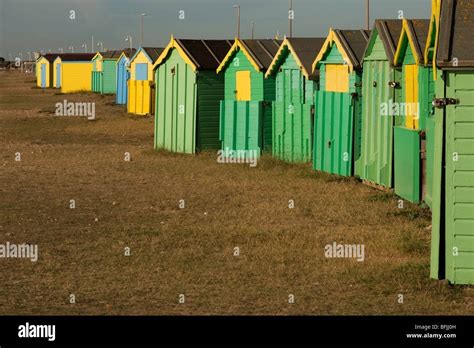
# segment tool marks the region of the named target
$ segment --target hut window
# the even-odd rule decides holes
[[[135,69],[135,80],[139,81],[143,81],[148,80],[148,64],[144,63],[137,63]]]
[[[349,73],[347,65],[333,64],[328,64],[325,66],[326,70],[326,91],[331,92],[340,92],[344,93],[349,91]]]
[[[250,101],[251,99],[251,75],[250,71],[238,71],[236,74],[236,100],[239,101]]]

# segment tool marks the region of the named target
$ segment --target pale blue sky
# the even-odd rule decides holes
[[[196,38],[235,38],[236,26],[234,4],[241,4],[242,26],[242,37],[249,37],[252,19],[256,24],[256,38],[274,37],[278,31],[282,37],[288,31],[287,13],[289,0],[0,0],[0,56],[7,58],[9,53],[16,57],[22,51],[25,58],[28,51],[50,50],[54,52],[61,47],[66,51],[71,44],[76,52],[84,51],[80,45],[87,43],[89,52],[91,47],[91,36],[93,35],[96,43],[102,40],[104,48],[115,49],[129,46],[124,39],[127,34],[132,35],[134,46],[138,46],[140,41],[140,13],[145,12],[149,14],[145,19],[145,46],[164,46],[172,33],[177,37]],[[295,19],[294,28],[294,36],[305,36],[322,37],[327,35],[329,27],[347,29],[358,29],[363,27],[365,22],[364,0],[294,0]],[[405,18],[430,18],[431,0],[371,0],[371,18],[397,18],[399,10],[403,10]],[[76,10],[76,20],[69,20],[69,10]],[[185,19],[181,21],[178,17],[180,9],[185,11]]]

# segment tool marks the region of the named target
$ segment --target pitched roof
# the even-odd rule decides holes
[[[153,64],[155,62],[162,52],[163,52],[164,48],[156,47],[142,47],[142,48],[151,59]]]
[[[176,39],[172,37],[168,45],[157,60],[154,66],[154,69],[164,61],[171,49],[177,49],[180,55],[193,67],[194,71],[199,70],[215,70],[224,58],[231,46],[231,42],[228,40],[207,40],[185,39]]]
[[[328,51],[334,41],[335,42],[339,50],[345,59],[351,71],[355,69],[361,69],[363,57],[371,34],[371,30],[348,30],[330,29],[330,31],[326,41],[313,64],[313,70],[318,68],[320,62]]]
[[[442,68],[474,68],[474,41],[473,37],[474,33],[474,2],[471,0],[445,0],[441,2],[440,24],[437,51],[437,65]],[[453,61],[455,57],[458,63],[454,66]]]
[[[121,51],[121,55],[123,54],[128,58],[130,58],[134,56],[137,50],[135,48],[129,49],[131,48],[126,48]]]
[[[282,55],[285,50],[289,50],[294,55],[297,62],[305,75],[308,79],[316,79],[320,72],[317,69],[313,74],[312,68],[312,64],[316,56],[321,49],[326,39],[324,38],[286,38],[281,45],[279,51],[276,53],[273,61],[269,67],[266,74],[267,77],[275,73],[275,72],[282,62]]]
[[[102,57],[105,59],[115,59],[119,58],[123,51],[121,50],[108,50],[110,51],[101,52]]]
[[[91,53],[66,53],[62,54],[58,54],[57,57],[60,57],[62,61],[89,61],[97,54]]]
[[[241,49],[250,61],[257,71],[266,71],[271,65],[276,54],[281,46],[282,40],[266,39],[235,39],[234,43],[217,69],[218,73],[229,64],[234,53],[239,49]]]
[[[374,36],[378,35],[383,44],[385,52],[388,58],[390,64],[393,66],[394,57],[397,50],[400,35],[402,31],[403,24],[403,20],[393,19],[375,19],[374,29],[371,34],[369,41],[370,43]],[[364,57],[367,53],[369,46],[368,44],[365,52]]]
[[[49,62],[51,63],[61,54],[57,53],[50,53],[42,55],[38,58],[38,60],[42,58],[44,58]]]

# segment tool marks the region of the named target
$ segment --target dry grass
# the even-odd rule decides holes
[[[332,315],[381,314],[473,314],[472,290],[429,279],[429,212],[408,203],[403,211],[398,210],[396,197],[364,186],[352,179],[341,179],[313,171],[309,165],[290,165],[265,157],[256,168],[240,165],[218,165],[215,153],[186,156],[152,150],[153,119],[127,115],[123,107],[113,105],[113,98],[87,94],[61,95],[55,91],[32,88],[32,77],[15,73],[0,73],[0,242],[39,244],[40,261],[0,259],[0,314],[284,314]],[[84,118],[54,116],[54,103],[64,100],[96,102],[97,121]],[[365,245],[366,261],[324,258],[324,245],[334,242]],[[76,294],[77,304],[68,304],[69,294]],[[186,294],[186,304],[178,304],[178,294]],[[132,162],[124,162],[124,152],[131,152]],[[69,209],[69,199],[76,199],[77,209]],[[295,294],[296,304],[288,304],[288,294]],[[14,162],[15,151],[22,154],[22,162]],[[240,247],[241,256],[233,257],[234,247]],[[404,304],[397,303],[397,294],[404,294]],[[123,256],[126,246],[131,248],[131,257]],[[295,200],[295,209],[288,209],[289,199]],[[182,198],[187,207],[181,210],[177,205]]]

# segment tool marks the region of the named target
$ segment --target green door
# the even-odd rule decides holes
[[[446,278],[453,283],[462,284],[474,284],[474,72],[448,72],[446,86],[446,97],[458,100],[458,105],[450,105],[446,107],[446,198],[445,202],[446,212]]]
[[[318,91],[316,94],[317,102],[316,100],[317,109],[315,121],[314,156],[313,169],[343,176],[351,176],[353,169],[353,159],[354,135],[355,101],[349,93]]]

